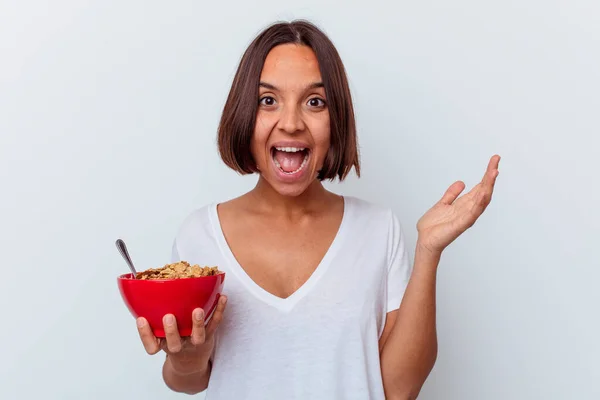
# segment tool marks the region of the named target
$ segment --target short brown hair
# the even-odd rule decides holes
[[[256,164],[251,154],[250,145],[255,126],[258,103],[260,77],[265,59],[272,48],[278,45],[292,43],[308,46],[313,50],[319,63],[330,115],[331,144],[322,169],[317,178],[321,180],[327,179],[333,180],[337,177],[342,181],[354,166],[356,174],[360,177],[360,168],[353,103],[343,63],[334,45],[324,32],[308,21],[297,20],[290,22],[278,22],[266,28],[254,39],[245,52],[240,62],[224,107],[218,130],[218,146],[221,157],[227,166],[242,174],[257,173]]]

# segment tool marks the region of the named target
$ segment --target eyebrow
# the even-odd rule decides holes
[[[269,83],[261,81],[258,86],[271,90],[278,91],[279,89],[275,86]],[[317,82],[310,84],[307,88],[307,90],[319,88],[323,88],[324,86],[323,82]]]

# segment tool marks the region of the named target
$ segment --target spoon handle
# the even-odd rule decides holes
[[[116,242],[116,246],[120,253],[127,263],[133,275],[132,278],[136,280],[137,273],[135,269],[132,261],[129,254],[126,246],[123,240],[119,238]]]

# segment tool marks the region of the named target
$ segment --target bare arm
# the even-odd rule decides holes
[[[439,257],[417,246],[413,271],[400,308],[392,313],[386,324],[380,345],[382,374],[386,398],[390,400],[400,399],[405,400],[417,398],[422,386],[434,365],[437,356],[436,311],[435,303],[436,277]]]
[[[467,229],[472,227],[490,203],[497,176],[500,157],[496,155],[490,159],[482,181],[466,194],[459,197],[466,186],[459,180],[449,187],[442,197],[417,223],[418,237],[413,270],[400,307],[396,314],[392,315],[384,330],[380,344],[382,374],[386,398],[392,400],[408,400],[416,399],[437,358],[436,307],[436,288],[437,270],[443,250]]]

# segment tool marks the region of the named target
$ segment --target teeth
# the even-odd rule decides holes
[[[305,156],[301,165],[297,170],[291,172],[287,172],[282,169],[280,164],[275,157],[273,160],[277,168],[279,168],[283,173],[291,175],[292,174],[294,174],[300,171],[306,166],[308,158],[308,152]],[[284,150],[279,150],[282,151],[286,151]],[[280,149],[278,148],[277,148],[278,150]]]
[[[275,147],[278,151],[289,152],[296,152],[305,150],[305,148],[289,147]]]

